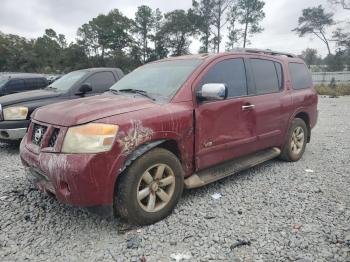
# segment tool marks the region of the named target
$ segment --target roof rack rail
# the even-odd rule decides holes
[[[274,55],[279,55],[286,56],[292,58],[296,58],[297,56],[293,54],[281,52],[273,51],[269,49],[262,49],[244,48],[234,48],[236,49],[232,49],[231,52],[242,52],[263,54]]]

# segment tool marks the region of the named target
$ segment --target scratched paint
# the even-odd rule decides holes
[[[151,140],[153,133],[154,133],[152,129],[143,126],[141,121],[137,120],[139,121],[132,121],[132,127],[126,132],[128,133],[121,132],[118,139],[118,142],[122,150],[121,153],[123,155],[128,155],[134,151],[138,146],[149,140]]]

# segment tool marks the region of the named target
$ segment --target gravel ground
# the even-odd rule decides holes
[[[26,181],[16,147],[0,143],[0,261],[27,260],[49,261],[174,261],[182,257],[192,261],[350,261],[350,134],[350,96],[336,99],[320,98],[320,116],[318,125],[314,130],[311,144],[309,144],[302,160],[296,163],[287,163],[274,160],[203,188],[185,192],[173,215],[154,225],[143,227],[133,227],[115,220],[105,220],[82,210],[65,206],[31,187]],[[221,194],[221,198],[215,199],[211,196],[216,193]]]

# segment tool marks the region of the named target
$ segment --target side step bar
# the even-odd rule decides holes
[[[233,160],[204,170],[194,174],[184,181],[186,189],[196,188],[201,187],[213,182],[224,178],[232,175],[241,171],[257,165],[269,160],[275,158],[281,154],[281,150],[275,147],[266,150],[260,151],[256,153],[246,156],[238,158]]]

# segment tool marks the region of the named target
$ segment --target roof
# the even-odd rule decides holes
[[[7,73],[5,74],[1,74],[0,77],[3,78],[16,79],[20,78],[20,79],[37,78],[45,78],[45,76],[41,74],[24,73]]]
[[[100,67],[96,68],[90,68],[78,70],[76,71],[91,72],[89,73],[93,72],[110,71],[114,71],[121,79],[124,75],[124,72],[119,68]]]
[[[206,53],[194,55],[189,55],[174,57],[166,58],[160,61],[182,60],[193,59],[202,59],[204,60],[209,58],[212,59],[223,56],[228,55],[236,54],[257,55],[268,57],[277,58],[281,60],[293,61],[298,62],[302,62],[302,59],[299,58],[295,55],[290,53],[275,51],[268,49],[260,49],[242,48],[238,48],[230,51],[219,53]]]
[[[120,68],[116,68],[102,67],[97,67],[95,68],[89,68],[78,70],[76,71],[85,71],[90,72],[94,71],[97,72],[109,70],[112,71],[117,71],[121,70]]]

